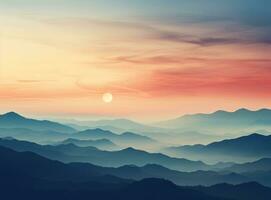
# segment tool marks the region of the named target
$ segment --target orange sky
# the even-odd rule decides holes
[[[128,14],[109,15],[90,14],[81,16],[77,11],[68,11],[64,9],[62,14],[40,13],[30,7],[24,6],[24,10],[19,9],[21,5],[17,5],[18,9],[5,10],[0,16],[0,23],[1,27],[0,38],[1,51],[0,58],[0,111],[4,112],[12,110],[32,115],[69,117],[73,115],[87,117],[126,117],[144,121],[155,120],[173,117],[186,113],[203,112],[209,112],[219,109],[232,110],[242,107],[254,109],[265,107],[271,107],[271,73],[270,62],[271,42],[262,36],[267,27],[257,27],[240,22],[230,20],[190,22],[185,21],[171,22],[149,18],[136,17]],[[107,92],[113,93],[114,101],[108,105],[101,100],[102,94]]]

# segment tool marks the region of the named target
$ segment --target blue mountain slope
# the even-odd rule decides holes
[[[36,153],[40,155],[48,158],[65,162],[87,162],[103,166],[118,167],[124,165],[135,165],[142,166],[151,163],[162,165],[169,168],[174,169],[186,171],[192,171],[202,169],[208,169],[209,166],[200,161],[193,161],[185,159],[169,157],[165,155],[157,153],[149,153],[144,151],[138,150],[131,148],[124,149],[119,151],[102,151],[96,148],[92,147],[79,147],[72,144],[60,145],[56,146],[46,145],[40,145],[33,143],[24,141],[0,139],[0,145],[22,152],[29,151]]]
[[[37,131],[54,131],[64,133],[74,133],[76,130],[68,126],[60,124],[60,123],[53,122],[46,120],[38,120],[26,118],[14,112],[10,112],[0,116],[0,128],[20,128],[29,129]]]
[[[238,161],[238,162],[242,161],[246,162],[268,157],[271,157],[271,136],[266,136],[254,133],[250,135],[237,138],[233,139],[230,139],[212,143],[207,145],[189,145],[177,147],[171,147],[164,150],[170,153],[174,153],[179,156],[186,157],[190,157],[194,159],[199,159],[200,157],[206,160],[217,161]]]
[[[181,117],[174,119],[160,122],[155,124],[158,126],[168,128],[173,128],[183,130],[189,130],[206,131],[212,133],[218,134],[232,132],[238,132],[246,130],[247,131],[255,131],[259,129],[270,128],[271,124],[271,110],[267,109],[261,109],[256,111],[252,111],[247,109],[240,109],[234,112],[219,111],[209,114],[201,114],[185,115]]]

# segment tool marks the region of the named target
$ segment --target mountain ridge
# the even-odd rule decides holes
[[[86,162],[98,165],[110,167],[116,167],[133,164],[138,166],[142,166],[147,164],[151,162],[152,163],[158,164],[174,169],[193,171],[194,170],[209,168],[209,166],[204,163],[200,161],[192,161],[187,159],[175,158],[170,157],[159,153],[150,153],[145,151],[139,150],[132,148],[128,148],[117,151],[103,151],[98,149],[94,147],[79,147],[73,144],[60,145],[56,146],[48,145],[40,145],[32,142],[13,140],[8,140],[0,139],[0,145],[10,148],[14,150],[22,152],[29,151],[33,152],[45,157],[67,163],[72,162]]]
[[[103,200],[109,199],[118,200],[133,199],[131,200],[144,199],[148,199],[165,200],[169,198],[172,200],[186,199],[187,200],[228,200],[232,199],[239,200],[268,200],[271,194],[271,188],[265,187],[255,182],[250,182],[236,185],[224,184],[218,184],[210,187],[202,186],[179,186],[167,180],[159,178],[146,178],[139,181],[129,180],[110,175],[102,175],[96,169],[96,167],[89,164],[79,163],[66,164],[56,161],[49,160],[31,152],[17,152],[0,146],[0,176],[1,174],[0,185],[1,197],[12,200],[19,199],[19,198],[32,200],[37,199],[43,200],[50,199],[55,200],[62,199],[66,199],[70,200],[77,199],[83,200],[91,198]],[[22,166],[19,168],[16,166]]]
[[[39,120],[28,118],[25,117],[15,112],[10,112],[0,115],[0,128],[27,128],[32,130],[41,131],[49,131],[47,130],[57,131],[63,133],[74,133],[76,130],[68,126],[55,122],[54,122],[47,120]]]
[[[254,111],[243,108],[232,112],[224,111],[220,110],[212,113],[206,114],[202,113],[196,114],[184,115],[180,117],[155,123],[154,125],[165,128],[177,129],[181,130],[192,131],[198,131],[215,134],[229,133],[230,132],[235,133],[246,132],[248,131],[253,132],[258,130],[267,128],[271,129],[271,110],[264,108]],[[226,128],[227,132],[224,130]]]
[[[242,161],[246,162],[255,160],[267,157],[271,157],[271,135],[267,136],[256,133],[231,139],[223,140],[211,143],[207,145],[188,145],[176,147],[170,147],[165,149],[165,152],[171,153],[175,153],[180,156],[185,157],[189,157],[194,158],[200,157],[208,159],[213,157],[215,161],[215,157],[222,159],[229,162],[236,161]]]

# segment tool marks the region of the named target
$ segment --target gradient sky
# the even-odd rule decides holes
[[[0,111],[4,112],[12,110],[26,114],[59,117],[67,116],[88,117],[126,117],[139,120],[155,120],[174,117],[187,113],[204,112],[211,112],[218,109],[233,110],[242,107],[254,109],[271,106],[271,0],[265,0],[113,0],[0,0]],[[102,93],[111,92],[115,101],[106,105],[101,99]]]

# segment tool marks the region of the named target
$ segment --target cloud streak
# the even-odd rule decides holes
[[[144,91],[148,93],[153,96],[222,96],[249,96],[252,98],[266,97],[270,97],[271,83],[270,77],[271,73],[270,69],[265,70],[266,75],[255,75],[253,72],[245,74],[241,74],[227,71],[216,71],[215,68],[206,69],[198,68],[193,69],[181,70],[165,70],[155,71],[152,75],[147,81],[142,83],[139,87]]]
[[[52,18],[50,19],[43,19],[39,21],[45,23],[59,27],[65,27],[70,29],[73,31],[79,30],[90,31],[96,28],[106,31],[110,29],[113,31],[120,31],[127,32],[128,35],[132,34],[134,38],[139,37],[136,39],[153,40],[164,41],[176,43],[186,43],[200,46],[204,47],[221,45],[238,44],[257,44],[257,43],[269,45],[271,42],[270,36],[271,30],[267,29],[263,29],[259,28],[259,30],[255,29],[251,27],[247,27],[241,24],[232,24],[230,28],[224,28],[223,25],[216,24],[215,26],[212,26],[208,23],[206,23],[204,28],[204,22],[202,22],[202,29],[211,29],[213,33],[206,33],[202,32],[201,34],[198,33],[196,34],[192,31],[188,33],[183,32],[182,29],[178,30],[168,30],[163,28],[163,24],[148,22],[143,23],[143,22],[134,21],[100,20],[88,18]],[[178,24],[175,26],[180,27],[184,26],[189,28],[189,25],[185,24]],[[112,33],[116,40],[118,36]],[[251,34],[250,30],[254,30]],[[209,36],[211,34],[214,36]]]

